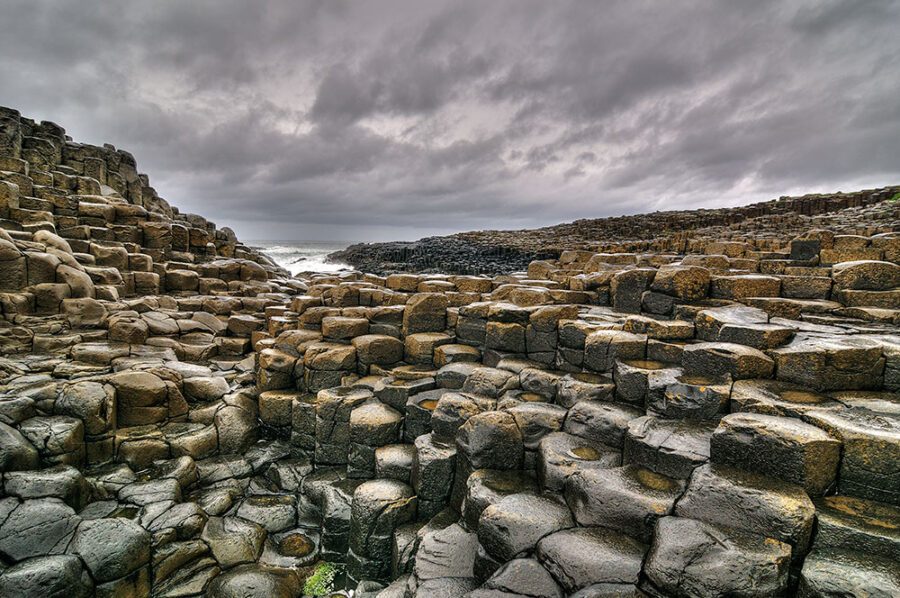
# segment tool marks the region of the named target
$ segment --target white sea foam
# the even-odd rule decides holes
[[[351,268],[346,264],[327,262],[325,258],[329,254],[346,248],[351,243],[343,242],[290,241],[247,241],[248,245],[258,247],[278,264],[294,274],[301,272],[334,272]]]

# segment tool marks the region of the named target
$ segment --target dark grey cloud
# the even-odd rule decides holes
[[[350,2],[345,0],[244,2],[233,0],[82,1],[8,0],[2,6],[6,26],[0,40],[0,103],[18,108],[27,116],[59,122],[76,140],[115,144],[133,152],[159,193],[183,209],[209,215],[248,238],[410,238],[456,230],[539,226],[574,219],[655,210],[732,205],[786,194],[894,184],[900,179],[900,44],[900,5],[894,0],[687,0],[678,3],[643,0],[545,2],[540,0]]]

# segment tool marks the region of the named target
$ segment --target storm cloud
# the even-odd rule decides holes
[[[658,210],[735,205],[795,193],[844,190],[900,183],[900,3],[890,0],[529,1],[299,1],[157,0],[150,2],[7,0],[0,3],[5,24],[0,40],[0,102],[36,119],[57,121],[79,142],[112,143],[133,153],[159,193],[182,210],[203,214],[249,238],[367,240],[417,237],[460,230],[541,226],[569,220]]]

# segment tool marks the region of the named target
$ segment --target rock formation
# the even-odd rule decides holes
[[[319,562],[343,564],[342,586],[364,598],[867,597],[900,595],[900,236],[895,188],[825,199],[785,200],[767,208],[681,214],[697,223],[687,234],[653,238],[645,226],[672,215],[649,215],[606,236],[602,224],[572,224],[590,231],[527,264],[527,271],[498,275],[345,272],[294,278],[199,215],[181,214],[156,195],[127,152],[72,143],[58,125],[34,122],[3,108],[0,121],[0,597],[297,597]]]
[[[381,274],[405,271],[412,272],[499,275],[525,269],[534,260],[559,259],[564,251],[603,251],[698,253],[709,242],[733,241],[754,243],[758,247],[785,247],[792,238],[810,229],[826,228],[838,234],[867,235],[870,231],[889,229],[900,217],[900,202],[884,201],[900,194],[900,186],[848,193],[817,194],[779,199],[735,208],[659,212],[620,217],[580,220],[570,223],[530,230],[476,231],[441,237],[429,237],[413,242],[368,243],[356,244],[328,256],[334,261],[349,264],[363,271]]]

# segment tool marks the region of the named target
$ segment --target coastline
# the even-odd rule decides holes
[[[318,241],[296,240],[251,240],[247,243],[267,256],[294,275],[302,273],[332,273],[352,269],[351,265],[339,260],[333,261],[329,259],[330,255],[345,249],[352,244],[348,241]]]

